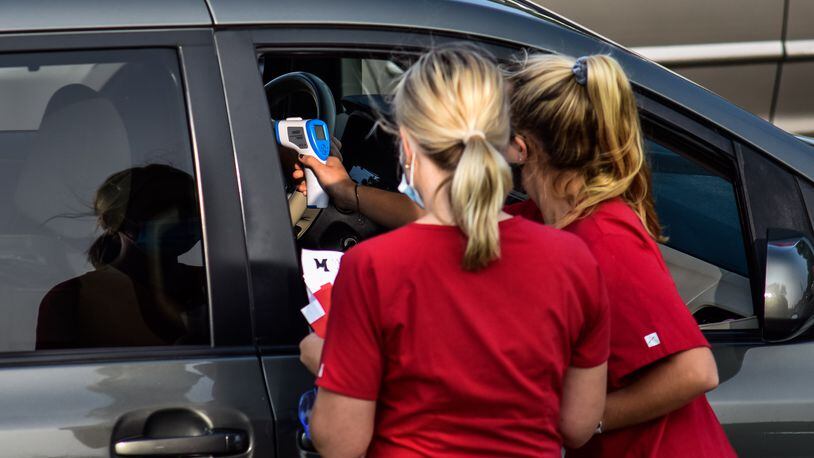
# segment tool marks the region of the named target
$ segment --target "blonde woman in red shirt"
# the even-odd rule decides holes
[[[532,199],[507,210],[564,230],[584,240],[596,258],[607,283],[610,302],[611,352],[608,367],[608,401],[598,432],[583,449],[568,451],[568,457],[730,457],[735,455],[704,394],[718,385],[717,368],[708,344],[680,297],[658,248],[661,232],[653,201],[649,168],[645,160],[639,118],[631,85],[619,64],[610,56],[596,55],[577,59],[552,55],[535,55],[526,58],[510,71],[512,121],[515,138],[507,153],[509,160],[523,165],[521,182]]]
[[[406,73],[397,88],[394,104],[397,131],[401,140],[405,177],[401,190],[425,209],[423,216],[406,226],[364,242],[346,252],[333,290],[332,309],[320,365],[315,369],[319,390],[309,427],[317,450],[325,457],[369,457],[538,456],[560,458],[562,444],[578,447],[592,435],[603,410],[608,349],[607,303],[598,267],[585,245],[575,236],[500,211],[511,184],[510,168],[501,153],[509,142],[509,114],[502,75],[492,60],[468,48],[442,48],[422,56]],[[319,359],[319,351],[304,342],[304,360]]]

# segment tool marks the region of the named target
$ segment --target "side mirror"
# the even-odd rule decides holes
[[[765,276],[763,326],[763,339],[770,342],[783,342],[796,338],[814,325],[814,246],[806,236],[798,232],[779,230],[770,230],[768,234]]]

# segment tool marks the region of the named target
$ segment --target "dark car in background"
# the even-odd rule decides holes
[[[308,330],[298,310],[307,302],[298,261],[301,248],[343,250],[383,230],[359,214],[305,209],[290,180],[291,158],[277,150],[271,120],[290,116],[321,117],[343,144],[344,163],[352,174],[386,190],[396,188],[397,171],[394,139],[375,127],[378,113],[385,113],[393,82],[421,52],[439,44],[464,40],[476,43],[507,61],[524,49],[575,56],[610,52],[631,76],[641,113],[659,214],[669,238],[662,250],[684,300],[714,347],[722,384],[709,397],[734,446],[742,456],[807,456],[814,447],[814,395],[808,394],[814,367],[811,327],[814,284],[811,280],[814,203],[814,163],[809,145],[670,71],[526,1],[447,0],[314,2],[261,0],[22,1],[3,0],[0,7],[0,308],[0,457],[67,456],[308,456],[297,416],[298,399],[314,382],[299,362],[297,344]],[[130,258],[129,246],[139,246],[151,256]]]

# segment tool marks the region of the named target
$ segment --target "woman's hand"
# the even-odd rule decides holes
[[[300,353],[300,361],[314,376],[318,375],[318,373],[322,351],[324,344],[324,339],[318,336],[314,333],[310,333],[299,343]]]
[[[299,163],[294,165],[294,171],[292,175],[295,180],[301,180],[296,189],[306,195],[307,192],[303,167],[310,168],[323,188],[334,202],[336,206],[342,209],[355,209],[355,185],[342,164],[340,149],[342,144],[336,139],[332,137],[332,147],[331,156],[327,159],[326,164],[322,164],[318,159],[310,156],[299,156]]]

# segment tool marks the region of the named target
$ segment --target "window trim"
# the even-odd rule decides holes
[[[225,115],[225,104],[210,28],[180,30],[166,29],[105,32],[27,33],[0,35],[0,53],[72,52],[142,48],[170,48],[176,50],[183,88],[188,131],[202,220],[204,255],[210,311],[210,346],[192,346],[121,347],[90,349],[22,351],[0,353],[0,366],[24,364],[28,360],[41,364],[105,360],[110,361],[150,358],[162,359],[187,355],[219,354],[222,348],[239,348],[245,353],[253,342],[250,325],[248,283],[242,221],[240,214],[237,179],[231,155],[222,152],[231,150],[231,137]]]

